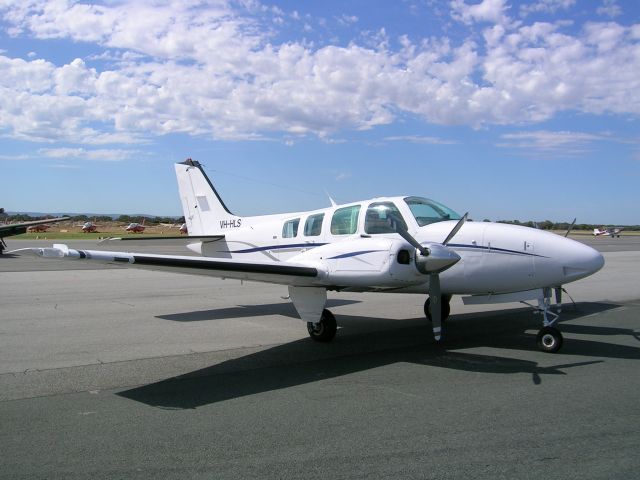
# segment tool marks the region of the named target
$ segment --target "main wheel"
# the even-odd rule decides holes
[[[441,321],[443,322],[449,317],[450,313],[450,297],[446,296],[441,296]],[[432,321],[432,317],[430,311],[430,298],[427,298],[424,305],[424,312],[429,321]]]
[[[334,316],[328,309],[324,309],[319,323],[307,322],[308,333],[313,340],[320,342],[329,342],[334,338],[337,330],[337,324]]]
[[[557,329],[553,327],[543,327],[539,332],[537,336],[537,342],[538,348],[544,352],[550,353],[554,353],[558,351],[562,346],[563,342],[563,338],[561,332]]]

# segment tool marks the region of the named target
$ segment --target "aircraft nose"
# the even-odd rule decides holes
[[[595,273],[601,269],[604,265],[604,259],[601,253],[593,248],[576,241],[567,239],[568,243],[563,256],[563,273],[565,277],[565,281],[571,281],[586,277]]]

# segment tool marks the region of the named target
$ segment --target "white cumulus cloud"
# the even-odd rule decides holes
[[[413,40],[403,35],[396,44],[383,29],[363,44],[315,45],[305,40],[273,41],[276,25],[262,16],[296,17],[254,2],[148,0],[109,2],[97,5],[86,2],[30,0],[18,2],[6,1],[0,5],[0,13],[6,32],[18,38],[55,39],[92,44],[98,53],[60,64],[48,58],[17,58],[0,52],[0,131],[13,138],[42,142],[74,142],[80,144],[138,143],[157,135],[177,133],[221,139],[258,139],[312,135],[327,139],[348,130],[365,130],[397,121],[400,116],[408,113],[433,124],[481,126],[495,124],[509,125],[544,121],[563,111],[599,114],[640,115],[640,25],[626,25],[613,21],[585,23],[569,30],[561,23],[511,21],[510,6],[505,0],[487,0],[472,4],[459,0],[450,3],[453,18],[482,28],[481,34],[454,40],[445,36]],[[530,4],[540,11],[563,10],[573,2],[545,0]],[[339,21],[357,24],[355,17],[344,15]]]

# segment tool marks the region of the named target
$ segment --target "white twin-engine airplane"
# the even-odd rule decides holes
[[[542,313],[543,324],[536,341],[543,351],[556,352],[564,341],[556,325],[561,307],[561,285],[589,276],[602,268],[604,261],[600,253],[586,245],[555,234],[526,227],[484,222],[470,222],[445,206],[423,197],[383,197],[306,212],[250,217],[236,216],[228,210],[198,162],[188,159],[175,167],[189,237],[182,237],[182,242],[202,257],[69,249],[65,244],[49,248],[24,249],[41,256],[122,263],[134,267],[288,285],[290,298],[314,341],[328,342],[336,335],[336,318],[325,307],[328,291],[361,292],[368,291],[428,294],[424,308],[426,316],[431,320],[436,341],[442,341],[442,323],[449,315],[449,302],[453,294],[463,295],[464,303],[496,303],[539,300],[536,309]],[[553,290],[556,298],[556,312],[552,311],[551,298]]]

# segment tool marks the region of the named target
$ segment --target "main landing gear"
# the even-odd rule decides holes
[[[328,309],[324,309],[320,321],[316,323],[311,322],[307,322],[308,333],[313,340],[320,342],[330,342],[335,337],[337,329],[337,325],[335,317]]]
[[[557,352],[563,346],[563,337],[560,331],[556,326],[562,306],[562,287],[554,287],[556,304],[555,311],[552,311],[551,298],[552,288],[542,288],[537,306],[528,303],[520,298],[521,302],[531,307],[543,316],[543,325],[536,337],[538,347],[541,351],[551,353]],[[308,333],[313,340],[326,343],[331,341],[336,336],[337,326],[335,317],[328,309],[324,309],[319,322],[307,322]],[[440,298],[441,318],[440,323],[444,322],[450,315],[450,302],[451,296],[443,294]],[[427,318],[432,322],[431,307],[431,299],[427,298],[424,305],[424,311]],[[436,332],[434,328],[434,333],[440,333],[440,338],[435,337],[437,342],[442,343],[441,329]],[[513,302],[515,299],[508,300]]]
[[[449,317],[450,313],[450,303],[451,295],[443,295],[441,298],[441,317],[443,322]],[[431,303],[430,298],[427,298],[424,305],[424,311],[425,315],[429,321],[432,321],[431,308]]]

